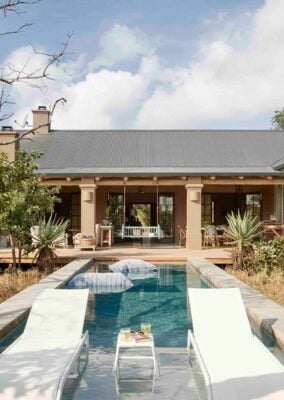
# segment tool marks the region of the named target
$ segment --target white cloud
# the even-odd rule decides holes
[[[264,6],[256,12],[253,19],[249,37],[247,37],[247,44],[240,50],[223,41],[202,44],[198,59],[187,68],[183,68],[179,74],[183,78],[178,86],[174,83],[169,82],[170,89],[161,86],[156,89],[143,104],[137,117],[136,126],[150,128],[179,128],[208,126],[216,121],[223,123],[227,121],[233,128],[236,121],[254,117],[266,113],[272,114],[272,110],[283,104],[284,62],[284,24],[284,2],[280,0],[268,0]]]
[[[106,68],[82,74],[84,58],[66,66],[74,74],[65,76],[61,69],[54,68],[53,73],[57,79],[49,83],[48,92],[43,94],[25,86],[16,86],[13,93],[16,100],[20,115],[39,104],[51,104],[56,98],[64,96],[68,101],[66,107],[57,109],[53,126],[59,128],[105,128],[191,128],[224,126],[232,128],[245,125],[246,121],[263,121],[263,116],[267,117],[267,127],[273,110],[283,105],[284,57],[284,0],[269,0],[249,18],[250,25],[246,27],[247,36],[242,46],[236,46],[233,40],[228,39],[227,33],[219,32],[218,40],[208,40],[200,43],[198,52],[193,55],[191,62],[188,66],[178,66],[164,67],[163,60],[149,45],[149,40],[139,30],[120,25],[116,25],[104,35],[101,41],[101,52],[94,62],[97,66],[104,64]],[[135,59],[139,62],[137,71],[121,70],[114,67],[122,61]],[[28,49],[22,48],[13,54],[14,61],[26,59]],[[243,26],[239,26],[240,33]]]
[[[147,38],[138,28],[132,29],[125,25],[115,24],[112,28],[104,33],[99,42],[100,52],[98,56],[89,64],[90,69],[103,66],[111,68],[121,61],[131,60],[137,57],[152,54],[153,51]]]

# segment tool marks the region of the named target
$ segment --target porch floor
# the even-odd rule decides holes
[[[141,258],[149,261],[165,263],[166,262],[176,262],[183,263],[187,261],[188,257],[195,257],[207,259],[209,261],[216,264],[230,264],[231,260],[230,249],[217,247],[213,248],[208,248],[200,250],[189,250],[172,245],[164,245],[153,247],[140,247],[134,245],[130,247],[114,246],[110,248],[108,247],[98,248],[94,251],[90,250],[82,250],[71,248],[56,250],[59,258],[60,264],[65,264],[78,257],[86,254],[93,255],[95,260],[103,262],[112,261],[128,258]],[[0,264],[12,262],[12,255],[10,249],[0,249]],[[22,262],[28,264],[32,262],[34,256],[31,255],[23,257]]]

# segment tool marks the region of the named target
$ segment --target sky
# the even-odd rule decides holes
[[[47,82],[41,91],[22,84],[14,85],[11,91],[15,119],[20,123],[31,116],[30,110],[40,105],[51,106],[57,98],[64,97],[68,100],[64,107],[59,105],[53,118],[52,127],[60,129],[270,129],[273,111],[284,107],[284,0],[79,0],[43,0],[39,3],[23,8],[26,12],[19,15],[11,15],[5,21],[1,20],[2,29],[10,29],[24,22],[33,23],[26,31],[17,35],[0,36],[0,57],[2,69],[9,63],[19,66],[25,65],[27,71],[44,64],[43,56],[33,54],[32,47],[45,51],[52,51],[60,46],[67,34],[73,33],[63,64],[52,68],[52,81]]]

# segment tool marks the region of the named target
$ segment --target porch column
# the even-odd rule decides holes
[[[96,191],[97,187],[93,179],[84,179],[82,184],[79,185],[81,192],[81,233],[95,233],[96,217]]]
[[[189,178],[188,183],[185,187],[187,192],[187,202],[186,200],[187,208],[187,216],[186,220],[187,222],[186,245],[187,250],[198,250],[202,248],[201,222],[201,194],[203,185],[201,183],[201,178],[197,177]]]

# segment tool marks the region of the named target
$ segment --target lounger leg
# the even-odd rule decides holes
[[[89,335],[87,331],[85,334],[85,335],[82,351],[80,352],[77,364],[77,371],[78,375],[81,375],[84,371],[88,363],[89,359]],[[82,360],[84,363],[84,365],[82,371],[80,368]]]
[[[115,357],[113,367],[113,372],[116,372],[117,370],[118,365],[119,349],[119,343],[117,343]]]

